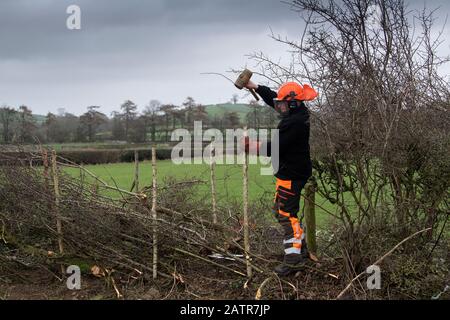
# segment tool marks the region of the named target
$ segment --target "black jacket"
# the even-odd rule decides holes
[[[277,128],[279,129],[279,169],[275,176],[282,180],[307,180],[312,174],[312,165],[310,155],[310,147],[309,143],[310,131],[309,111],[303,102],[300,107],[295,109],[291,109],[289,115],[282,118]],[[274,107],[273,99],[277,98],[277,93],[273,91],[269,88],[264,86],[260,86],[256,91],[270,107]],[[271,143],[267,142],[267,156],[271,156]]]

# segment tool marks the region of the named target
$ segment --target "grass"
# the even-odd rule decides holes
[[[207,164],[177,165],[173,164],[170,160],[159,161],[157,165],[158,173],[158,183],[163,184],[166,179],[170,177],[180,180],[204,180],[206,183],[198,187],[198,196],[208,198],[210,194],[210,170]],[[216,173],[218,198],[219,204],[223,204],[242,201],[242,167],[239,165],[217,165]],[[123,189],[130,190],[134,177],[134,164],[128,163],[119,163],[104,165],[86,166],[87,169],[107,182],[111,185],[116,185]],[[249,170],[249,196],[251,201],[262,201],[269,206],[273,198],[275,181],[274,176],[264,176],[260,174],[261,165],[250,165]],[[150,186],[152,179],[152,171],[150,162],[142,162],[140,165],[140,187]],[[318,227],[326,223],[329,216],[324,210],[316,207],[316,216]],[[334,206],[317,195],[316,202],[329,211],[334,212]],[[66,172],[75,177],[79,176],[79,170],[70,168],[66,168]],[[266,215],[271,216],[270,209]],[[303,199],[301,203],[303,207]]]

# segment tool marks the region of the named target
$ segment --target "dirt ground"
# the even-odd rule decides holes
[[[0,276],[0,300],[111,300],[120,299],[143,300],[167,299],[171,300],[184,299],[194,300],[225,299],[235,300],[250,299],[255,299],[257,291],[267,277],[258,275],[249,283],[242,277],[237,277],[219,268],[210,267],[203,270],[200,275],[181,271],[171,279],[160,279],[155,282],[146,275],[131,278],[127,275],[117,272],[111,277],[115,279],[113,285],[110,278],[104,277],[99,278],[89,274],[81,274],[81,290],[68,290],[66,284],[66,280],[58,280],[58,270],[18,268]],[[261,290],[261,299],[285,299],[289,300],[308,299],[332,299],[339,293],[340,281],[328,276],[310,269],[305,269],[285,279],[272,278]]]
[[[197,259],[184,256],[177,257],[170,269],[175,269],[177,274],[172,274],[173,278],[159,278],[155,283],[151,274],[137,273],[130,274],[130,271],[117,270],[113,267],[99,266],[111,270],[115,270],[110,277],[103,275],[99,277],[94,276],[90,270],[92,265],[88,264],[82,269],[81,282],[81,290],[68,290],[66,284],[66,279],[62,280],[60,265],[48,265],[43,261],[38,261],[14,249],[9,249],[0,243],[0,253],[3,257],[14,256],[12,261],[0,260],[0,299],[13,300],[98,300],[121,299],[143,300],[166,299],[172,300],[177,299],[201,300],[216,299],[238,300],[245,299],[255,299],[257,292],[261,285],[267,278],[270,278],[261,290],[261,299],[331,299],[336,297],[342,285],[342,280],[331,277],[326,273],[338,274],[340,270],[335,270],[335,265],[331,261],[316,263],[312,261],[308,261],[305,267],[296,274],[284,279],[280,279],[270,274],[259,275],[256,271],[253,280],[247,283],[247,278]],[[278,228],[268,228],[266,236],[266,240],[265,269],[270,270],[282,260],[282,234]],[[213,261],[234,268],[233,263],[222,260]],[[208,260],[208,253],[204,252],[203,256]]]

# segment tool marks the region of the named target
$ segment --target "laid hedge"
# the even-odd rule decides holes
[[[134,150],[121,150],[117,149],[99,150],[87,149],[89,150],[70,150],[57,152],[58,156],[78,164],[92,165],[128,162],[134,162]],[[0,157],[5,165],[8,160],[18,159],[22,159],[25,161],[30,158],[30,154],[25,152],[0,152]],[[161,149],[156,149],[157,160],[166,160],[171,158],[171,149]],[[151,149],[143,149],[138,151],[140,160],[151,160]],[[34,164],[40,165],[40,159],[34,158],[33,161]]]
[[[56,153],[61,157],[78,164],[99,164],[116,163],[120,161],[120,156],[123,151],[117,150],[74,150],[72,151],[61,151]]]
[[[157,160],[166,160],[171,159],[171,154],[172,150],[170,149],[157,149],[156,152],[156,156]],[[119,163],[120,162],[134,162],[134,150],[127,150],[126,152],[122,152]],[[152,154],[152,153],[151,149],[145,149],[143,150],[139,150],[138,152],[140,161],[147,160],[151,160]]]
[[[59,157],[60,156],[76,163],[81,164],[105,164],[109,163],[134,162],[134,150],[78,150],[76,151],[64,151],[59,153]],[[171,158],[171,149],[156,149],[156,155],[158,160],[166,160]],[[140,161],[146,160],[150,160],[152,155],[151,153],[151,149],[144,149],[138,151]]]

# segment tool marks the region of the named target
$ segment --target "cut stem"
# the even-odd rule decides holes
[[[312,254],[317,254],[316,229],[315,203],[315,195],[316,185],[315,181],[311,180],[312,181],[308,182],[305,188],[305,212],[306,234],[306,238],[308,249]]]

